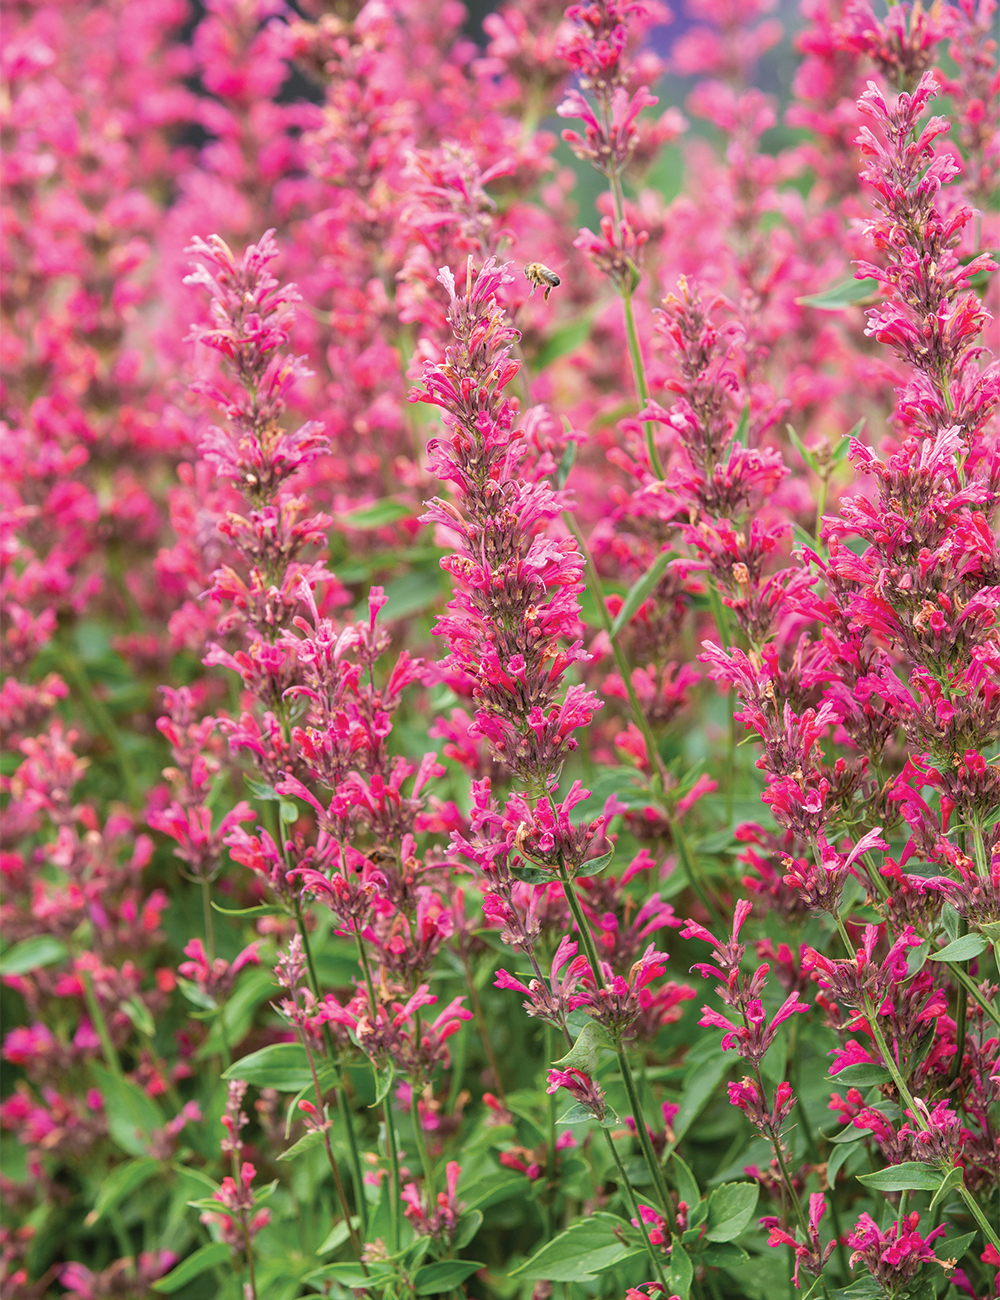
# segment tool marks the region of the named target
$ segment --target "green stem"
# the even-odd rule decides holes
[[[257,1296],[254,1265],[253,1253],[248,1224],[244,1220],[242,1227],[244,1242],[244,1247],[248,1276],[249,1300],[257,1300]]]
[[[389,1164],[389,1176],[392,1181],[390,1189],[390,1252],[394,1253],[400,1249],[400,1221],[401,1215],[398,1141],[391,1104],[391,1097],[387,1095],[383,1103],[386,1137],[386,1145]]]
[[[962,1182],[957,1184],[956,1189],[974,1218],[983,1232],[995,1248],[1000,1252],[1000,1237],[986,1218],[973,1195]]]
[[[546,1193],[541,1206],[545,1222],[546,1238],[552,1239],[552,1215],[553,1211],[552,1200],[556,1183],[556,1117],[557,1101],[555,1093],[548,1093],[548,1137],[546,1153]],[[547,1023],[544,1027],[544,1040],[545,1062],[550,1062],[554,1058],[553,1027]]]
[[[207,877],[201,875],[199,879],[201,890],[205,935],[205,943],[207,956],[210,963],[214,963],[216,956],[216,948],[213,910],[211,896],[211,883]]]
[[[76,655],[64,641],[57,641],[59,668],[70,681],[77,693],[94,729],[104,737],[112,751],[122,779],[126,800],[132,808],[141,806],[142,800],[136,780],[134,764],[126,754],[121,734],[110,712],[102,701],[97,698],[82,666]]]
[[[335,1099],[347,1137],[355,1206],[360,1220],[363,1236],[367,1237],[368,1223],[368,1207],[364,1192],[364,1185],[359,1152],[348,1096],[342,1083],[338,1083],[334,1090]],[[299,900],[295,900],[295,910],[297,929],[301,938],[312,990],[318,1003],[321,999],[320,987],[307,929]],[[329,1025],[324,1023],[323,1028],[324,1044],[331,1063],[336,1064],[336,1053]]]
[[[817,551],[821,550],[821,539],[822,523],[825,512],[828,490],[829,474],[820,475],[820,482],[817,505],[815,532],[815,539]]]
[[[636,393],[641,407],[645,407],[649,400],[649,392],[642,353],[635,322],[633,305],[634,283],[627,288],[623,287],[619,291],[622,299],[626,333]],[[614,239],[617,245],[621,224],[624,218],[624,196],[620,174],[614,169],[608,176],[614,211]],[[660,480],[665,476],[655,444],[653,422],[644,422],[645,441],[651,470]],[[610,121],[606,107],[601,104],[600,111],[606,130],[610,130]]]
[[[118,1054],[112,1040],[104,1014],[95,993],[91,972],[84,968],[82,975],[85,999],[91,1020],[100,1040],[104,1057],[109,1069],[119,1080],[124,1076]]]
[[[493,1074],[500,1100],[505,1102],[506,1098],[498,1062],[491,1043],[473,972],[469,963],[468,954],[463,951],[462,958],[467,980],[467,984],[476,1024],[490,1068]]]
[[[328,1129],[323,1129],[323,1144],[334,1180],[335,1187],[351,1244],[357,1258],[361,1261],[361,1244],[354,1227],[343,1181],[333,1152]],[[323,1095],[316,1068],[314,1056],[305,1033],[299,1027],[299,1038],[305,1052],[312,1078],[316,1108],[325,1121]]]
[[[660,792],[664,787],[664,774],[657,746],[648,720],[639,702],[632,683],[631,672],[624,654],[613,633],[613,621],[607,606],[605,593],[590,550],[571,512],[563,510],[562,518],[565,525],[573,535],[583,557],[589,586],[594,596],[602,624],[607,634],[618,671],[626,691],[632,716],[644,739],[651,776],[655,789],[658,781]]]
[[[401,1215],[401,1207],[399,1177],[398,1143],[391,1103],[391,1096],[388,1092],[383,1102],[383,1108],[386,1136],[386,1149],[390,1167],[389,1176],[391,1180],[390,1193],[390,1217],[391,1249],[393,1253],[399,1249],[399,1239]],[[365,980],[373,1023],[376,1018],[378,1005],[371,970],[360,934],[354,933]]]
[[[641,1104],[626,1052],[619,1042],[616,1047],[616,1052],[638,1138],[655,1188],[673,1235],[675,1228],[672,1209],[662,1171],[649,1137]],[[564,863],[560,862],[559,872],[563,885],[564,892],[586,952],[597,986],[602,989],[606,987],[599,959],[589,926]]]
[[[664,1288],[664,1295],[669,1291],[661,1261],[650,1240],[647,1228],[643,1219],[636,1194],[622,1163],[609,1131],[602,1128],[609,1151],[612,1156],[618,1173],[619,1181],[625,1192],[643,1238],[646,1249],[658,1280]],[[679,1243],[673,1248],[681,1249]]]
[[[865,995],[865,1010],[874,1039],[886,1066],[892,1076],[902,1103],[909,1109],[912,1122],[923,1131],[929,1131],[929,1125],[916,1106],[914,1099],[889,1049],[877,1020],[874,1006],[870,998]],[[996,1249],[1000,1250],[1000,1238],[989,1223],[972,1194],[962,1182],[955,1187],[979,1225]],[[836,918],[841,935],[849,953],[853,952],[850,940],[839,914]],[[942,1173],[950,1172],[951,1165],[942,1164]]]
[[[632,291],[622,290],[622,298],[626,333],[637,395],[642,409],[648,405],[649,395],[644,366],[634,315]],[[655,443],[655,433],[653,421],[647,421],[643,424],[646,448],[651,470],[658,479],[663,479],[664,472]]]

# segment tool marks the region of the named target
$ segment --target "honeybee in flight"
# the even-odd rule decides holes
[[[532,262],[525,266],[524,273],[526,278],[532,286],[532,294],[534,289],[544,287],[544,298],[547,299],[552,289],[560,285],[560,278],[557,274],[540,262]]]

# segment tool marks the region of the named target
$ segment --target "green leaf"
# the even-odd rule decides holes
[[[312,1076],[304,1049],[297,1043],[278,1043],[258,1050],[238,1060],[223,1073],[225,1080],[240,1079],[259,1087],[268,1087],[287,1092],[295,1092],[312,1083]]]
[[[571,1049],[562,1057],[552,1063],[556,1066],[565,1069],[574,1068],[582,1070],[589,1075],[593,1075],[596,1069],[601,1048],[612,1048],[606,1033],[599,1025],[592,1021],[588,1021],[581,1031]]]
[[[60,962],[67,957],[67,947],[63,942],[49,935],[39,935],[24,939],[11,947],[0,959],[0,975],[19,975]]]
[[[833,1300],[872,1300],[876,1297],[882,1298],[885,1293],[877,1280],[869,1276],[860,1280],[847,1288],[836,1291],[833,1295]]]
[[[345,527],[357,530],[371,530],[386,526],[403,518],[411,517],[414,513],[413,503],[404,503],[391,498],[385,498],[370,506],[360,508],[340,517],[338,522]]]
[[[626,596],[623,604],[613,623],[610,634],[612,639],[616,638],[657,586],[671,558],[671,551],[662,551],[654,560],[648,569],[632,586]]]
[[[872,297],[878,291],[878,281],[871,277],[846,281],[819,294],[800,297],[795,300],[798,305],[809,306],[820,310],[831,311],[839,310]]]
[[[691,1170],[675,1151],[670,1156],[679,1198],[687,1204],[690,1210],[700,1202],[701,1196],[698,1184]]]
[[[327,1265],[308,1273],[302,1280],[320,1290],[327,1281],[337,1281],[343,1288],[354,1289],[367,1289],[377,1285],[382,1288],[391,1274],[387,1268],[378,1264],[369,1264],[367,1277],[359,1263],[345,1262]]]
[[[380,1105],[389,1093],[394,1077],[395,1071],[392,1061],[381,1071],[375,1071],[376,1087],[376,1096],[370,1108]]]
[[[453,1250],[461,1250],[472,1241],[482,1224],[484,1216],[481,1210],[466,1210],[459,1219],[454,1231],[451,1244]]]
[[[831,453],[830,460],[832,464],[839,464],[847,455],[850,450],[852,441],[860,436],[866,422],[866,417],[862,417],[842,439],[835,449]]]
[[[613,848],[606,853],[583,863],[574,875],[574,879],[596,876],[608,866],[613,858],[615,850]]]
[[[465,1260],[443,1260],[425,1265],[418,1269],[413,1276],[413,1285],[416,1295],[431,1295],[450,1290],[461,1285],[471,1274],[486,1266],[480,1262]]]
[[[214,997],[201,988],[195,983],[182,977],[177,977],[177,984],[183,996],[193,1005],[204,1011],[214,1012],[218,1010],[218,1004]]]
[[[843,1084],[854,1087],[864,1088],[891,1082],[892,1076],[887,1068],[876,1063],[860,1062],[853,1065],[847,1066],[832,1077],[838,1085]]]
[[[618,1261],[631,1248],[618,1234],[628,1230],[630,1226],[615,1216],[599,1213],[578,1222],[546,1244],[527,1261],[511,1271],[508,1276],[532,1280],[577,1281],[588,1279],[596,1272]]]
[[[730,1067],[731,1059],[722,1053],[720,1048],[713,1044],[713,1053],[707,1060],[701,1061],[689,1068],[685,1076],[679,1110],[671,1125],[677,1140],[681,1139],[713,1094]]]
[[[527,884],[549,883],[558,878],[554,870],[526,865],[510,866],[511,874],[517,879]]]
[[[267,964],[259,966],[250,966],[241,971],[235,988],[214,1022],[210,1033],[196,1051],[196,1059],[201,1060],[222,1053],[226,1041],[233,1043],[240,1042],[248,1032],[259,1004],[275,994],[277,990],[273,969]],[[225,1038],[222,1032],[223,1024],[225,1028]]]
[[[438,600],[442,591],[442,580],[440,571],[429,571],[415,570],[409,574],[394,580],[385,587],[386,603],[381,612],[381,618],[383,622],[404,618],[427,608]]]
[[[861,1149],[856,1141],[836,1146],[830,1155],[827,1165],[826,1177],[831,1187],[835,1187],[837,1175],[839,1171],[855,1152]],[[858,1131],[858,1142],[863,1135]]]
[[[988,947],[988,941],[984,935],[976,933],[970,933],[956,939],[935,953],[929,954],[928,959],[932,961],[954,962],[958,963],[967,961],[979,956]]]
[[[858,1175],[858,1180],[866,1186],[878,1191],[887,1192],[896,1192],[906,1190],[924,1190],[937,1191],[944,1180],[944,1172],[922,1162],[905,1162],[873,1173]]]
[[[578,443],[575,440],[568,442],[556,473],[556,489],[561,489],[565,486],[576,460],[578,449]],[[563,416],[565,431],[570,432],[569,422]]]
[[[670,1259],[670,1267],[667,1277],[669,1293],[679,1295],[682,1300],[688,1300],[693,1277],[693,1264],[691,1258],[679,1245],[675,1245],[671,1252]]]
[[[244,775],[245,783],[255,798],[264,801],[280,801],[281,797],[276,791],[272,784]]]
[[[230,1260],[230,1248],[223,1242],[211,1242],[202,1246],[184,1260],[167,1275],[152,1284],[154,1290],[165,1293],[173,1293],[209,1269],[221,1264],[228,1264]]]
[[[146,1156],[151,1135],[165,1125],[165,1118],[157,1103],[138,1085],[129,1079],[117,1077],[104,1067],[92,1061],[91,1068],[106,1103],[107,1122],[111,1138],[127,1153],[134,1156]]]
[[[749,400],[743,406],[737,427],[734,434],[734,442],[745,447],[749,425],[750,413],[750,403]]]
[[[974,1231],[952,1237],[947,1235],[943,1238],[937,1240],[935,1244],[935,1253],[939,1252],[943,1258],[960,1260],[978,1235]]]
[[[947,1173],[933,1197],[930,1206],[930,1211],[933,1213],[939,1203],[945,1199],[949,1192],[963,1184],[964,1180],[963,1169],[959,1166],[955,1166]]]
[[[317,1249],[316,1254],[320,1255],[328,1253],[339,1248],[348,1241],[350,1234],[347,1220],[341,1219],[334,1226],[328,1235]],[[360,1217],[352,1216],[350,1226],[356,1229],[360,1227]]]
[[[468,1185],[459,1187],[459,1194],[466,1207],[466,1212],[475,1209],[484,1209],[506,1200],[515,1195],[522,1195],[526,1193],[530,1185],[525,1175],[516,1171],[505,1169],[476,1179]]]
[[[242,909],[227,909],[212,901],[213,910],[222,915],[232,917],[239,917],[250,919],[266,916],[285,914],[284,909],[274,905],[259,905]]]
[[[84,1221],[87,1227],[93,1226],[102,1216],[144,1185],[148,1180],[162,1168],[161,1162],[151,1157],[144,1157],[126,1162],[114,1168],[100,1186],[93,1208]]]
[[[587,341],[591,328],[591,317],[588,313],[553,331],[532,360],[532,368],[535,374],[539,373],[554,361],[573,352]]]
[[[291,801],[282,799],[279,805],[279,816],[281,821],[286,824],[293,824],[298,820],[301,815],[300,811],[295,803]]]
[[[759,1192],[758,1183],[726,1183],[714,1190],[709,1199],[709,1214],[706,1235],[706,1239],[713,1242],[727,1242],[733,1240],[746,1228],[756,1208]]]
[[[293,1159],[299,1155],[321,1144],[323,1140],[323,1130],[316,1129],[307,1132],[290,1147],[277,1156],[278,1161],[285,1161]]]
[[[120,1004],[122,1009],[139,1032],[150,1038],[155,1036],[156,1029],[154,1020],[146,1004],[137,997],[132,997]]]
[[[732,1243],[714,1243],[707,1246],[700,1253],[700,1261],[714,1267],[724,1267],[731,1268],[738,1267],[749,1261],[750,1256],[746,1251]]]
[[[794,428],[791,424],[786,424],[786,429],[790,439],[806,466],[814,472],[818,472],[818,465],[815,454],[805,447]]]

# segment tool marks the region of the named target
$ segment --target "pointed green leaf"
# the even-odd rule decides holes
[[[480,1262],[465,1260],[444,1260],[434,1262],[423,1266],[417,1270],[413,1277],[413,1285],[416,1295],[430,1295],[452,1290],[461,1285],[471,1274],[486,1266]]]
[[[290,1147],[277,1156],[278,1161],[285,1161],[293,1159],[299,1155],[321,1144],[323,1140],[323,1130],[316,1129],[308,1131]]]
[[[709,1199],[709,1214],[705,1239],[714,1242],[728,1242],[738,1236],[748,1225],[756,1208],[759,1192],[757,1183],[726,1183],[714,1190]]]
[[[370,1108],[380,1105],[389,1093],[395,1075],[394,1066],[391,1061],[383,1070],[375,1072],[375,1076],[377,1089],[375,1099]]]
[[[411,517],[414,513],[414,506],[389,498],[385,498],[370,506],[362,507],[340,517],[338,522],[345,527],[357,530],[371,530],[383,527],[404,518]]]
[[[223,1079],[240,1079],[259,1087],[271,1087],[280,1091],[295,1092],[311,1084],[312,1076],[304,1049],[299,1043],[278,1043],[258,1050],[238,1060],[224,1072]]]
[[[814,472],[818,473],[818,463],[815,454],[807,448],[802,442],[797,433],[791,424],[786,424],[786,430],[793,445],[805,464]]]
[[[541,347],[532,360],[532,371],[538,374],[554,361],[575,351],[587,341],[590,334],[592,319],[589,313],[555,330]]]
[[[832,1077],[838,1084],[845,1084],[852,1087],[863,1088],[890,1083],[893,1077],[887,1068],[876,1063],[860,1062],[844,1068]]]
[[[86,1216],[85,1225],[89,1227],[94,1225],[105,1213],[114,1208],[142,1186],[162,1168],[161,1162],[151,1157],[143,1157],[122,1164],[114,1168],[101,1184],[92,1211]]]
[[[67,949],[66,944],[50,935],[40,935],[27,938],[13,945],[0,959],[0,975],[19,975],[60,962],[67,957]]]
[[[956,939],[935,953],[929,954],[928,959],[932,961],[954,962],[958,963],[968,961],[980,955],[988,946],[988,940],[982,934],[970,933]]]
[[[679,1245],[675,1245],[671,1252],[670,1259],[670,1266],[667,1280],[669,1292],[678,1296],[683,1300],[688,1300],[693,1279],[693,1264],[691,1258]]]
[[[484,1216],[481,1210],[467,1210],[461,1215],[455,1228],[452,1240],[452,1249],[457,1251],[463,1249],[472,1241],[482,1224]]]
[[[690,1210],[700,1202],[701,1196],[697,1181],[689,1167],[674,1151],[671,1155],[671,1163],[676,1184],[679,1198],[687,1204]]]
[[[863,416],[844,437],[831,454],[831,463],[838,464],[847,456],[853,439],[859,438],[867,419]]]
[[[561,1058],[553,1062],[555,1066],[565,1069],[575,1068],[583,1071],[589,1075],[593,1075],[596,1069],[601,1048],[612,1048],[605,1031],[593,1021],[589,1021],[582,1029],[571,1049]]]
[[[99,1064],[92,1062],[91,1068],[105,1101],[108,1126],[112,1139],[127,1153],[134,1156],[146,1156],[151,1135],[165,1125],[165,1118],[158,1104],[138,1085],[131,1080],[116,1076]]]
[[[964,1183],[964,1174],[961,1166],[954,1166],[947,1174],[932,1199],[929,1212],[933,1213],[939,1203],[953,1190]]]
[[[571,472],[577,456],[578,444],[575,440],[567,444],[556,474],[556,487],[561,490],[565,485]]]
[[[911,1161],[888,1167],[873,1173],[858,1175],[858,1180],[866,1186],[882,1192],[896,1192],[906,1190],[926,1190],[937,1191],[946,1177],[942,1171],[924,1163]]]
[[[176,1291],[209,1269],[219,1265],[228,1264],[230,1260],[230,1248],[223,1242],[211,1242],[202,1246],[184,1260],[166,1276],[151,1284],[154,1290],[168,1294]]]
[[[266,916],[284,914],[284,909],[274,905],[259,905],[241,909],[227,909],[212,901],[213,910],[222,915],[232,917],[239,917],[250,919]]]
[[[630,1230],[630,1225],[613,1215],[598,1213],[576,1223],[547,1243],[527,1261],[511,1271],[508,1276],[532,1280],[539,1279],[557,1281],[581,1281],[622,1258],[631,1248],[620,1235]]]
[[[656,587],[662,577],[671,558],[670,551],[661,551],[644,574],[631,587],[619,612],[615,618],[610,632],[611,638],[616,638]]]
[[[613,848],[606,853],[583,863],[574,875],[574,879],[591,877],[597,875],[607,867],[613,858],[615,850]]]
[[[550,883],[557,878],[554,870],[527,865],[511,866],[510,873],[517,879],[528,884]]]
[[[347,1220],[341,1219],[334,1226],[323,1242],[317,1249],[316,1254],[320,1255],[328,1253],[341,1247],[348,1241],[350,1234]],[[360,1224],[360,1219],[357,1215],[351,1217],[350,1226],[357,1230]]]
[[[805,296],[795,299],[797,305],[809,306],[820,310],[835,311],[873,297],[878,289],[878,281],[871,277],[846,281],[818,294]]]

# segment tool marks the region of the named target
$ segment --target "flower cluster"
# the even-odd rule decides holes
[[[730,1300],[779,1288],[900,1300],[997,1292],[997,1115],[1000,1104],[1000,550],[1000,369],[993,355],[1000,144],[995,0],[800,1],[798,18],[766,0],[691,0],[674,15],[656,0],[502,0],[478,27],[456,1],[32,0],[5,15],[0,123],[6,170],[0,352],[0,973],[2,1017],[0,1297],[217,1295],[223,1300],[291,1300],[303,1292],[550,1297],[560,1285],[643,1300]],[[686,968],[712,982],[698,999]]]

